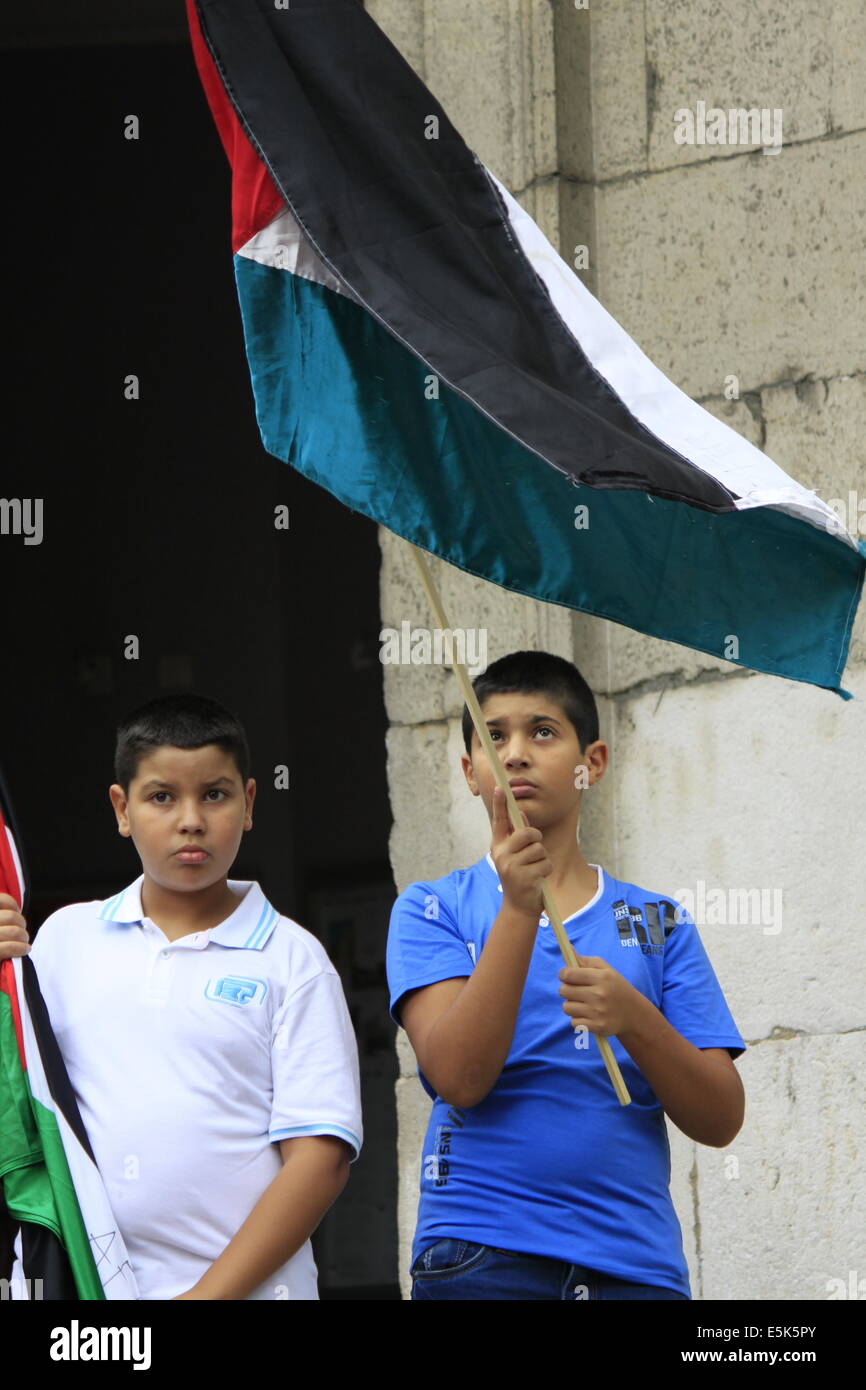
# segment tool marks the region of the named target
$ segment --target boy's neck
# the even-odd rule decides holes
[[[548,858],[553,862],[553,869],[545,882],[563,918],[579,910],[592,900],[598,889],[598,873],[585,858],[576,839],[577,827],[570,824],[557,827],[547,827],[543,833],[544,845]]]
[[[179,893],[165,888],[152,880],[145,871],[141,892],[142,909],[145,916],[155,923],[170,940],[216,927],[235,911],[241,899],[229,888],[225,877],[205,889],[192,893]]]

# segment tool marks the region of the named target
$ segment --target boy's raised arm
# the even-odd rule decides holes
[[[462,1109],[480,1103],[495,1085],[512,1044],[516,1018],[527,975],[543,905],[540,882],[553,868],[543,847],[541,831],[530,826],[512,830],[502,789],[494,788],[491,852],[503,887],[503,902],[470,977],[443,980],[407,994],[401,1006],[401,1019],[423,1074],[443,1100]]]

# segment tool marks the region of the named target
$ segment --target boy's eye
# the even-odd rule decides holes
[[[219,801],[227,797],[228,793],[224,789],[216,788],[210,788],[205,794],[205,798],[215,798]],[[164,797],[170,799],[171,794],[165,791],[158,791],[151,794],[149,799],[161,805],[166,803],[157,799]]]
[[[555,736],[555,731],[549,726],[540,726],[533,731],[536,733],[545,732]],[[500,736],[501,738],[501,732],[496,729],[490,729],[491,740],[495,743]]]

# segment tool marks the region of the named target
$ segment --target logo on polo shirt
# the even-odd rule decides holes
[[[207,982],[205,992],[206,998],[240,1007],[252,1005],[262,1005],[267,991],[267,985],[265,981],[250,978],[230,977],[214,977]]]

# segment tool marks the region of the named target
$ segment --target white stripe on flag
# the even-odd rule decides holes
[[[285,207],[263,228],[246,242],[236,254],[272,268],[282,269],[344,295],[358,302],[357,296],[332,273],[315,250],[291,211]]]
[[[15,840],[10,828],[4,825],[6,836],[17,878],[19,890],[19,902],[23,901],[24,891],[24,877],[22,865],[19,857]],[[2,824],[2,818],[0,818],[0,824]]]
[[[841,527],[836,513],[812,491],[797,483],[759,449],[688,396],[662,373],[588,290],[554,248],[538,226],[495,175],[487,171],[507,206],[510,224],[527,257],[548,290],[556,311],[595,369],[620,398],[627,409],[659,439],[738,496],[737,511],[771,505],[822,530],[829,530],[857,550],[857,542]]]
[[[106,1300],[138,1300],[140,1296],[136,1280],[98,1168],[83,1149],[51,1095],[26,1001],[20,958],[15,958],[13,963],[21,1015],[23,1041],[30,1089],[34,1099],[51,1112],[57,1123],[85,1228]]]

